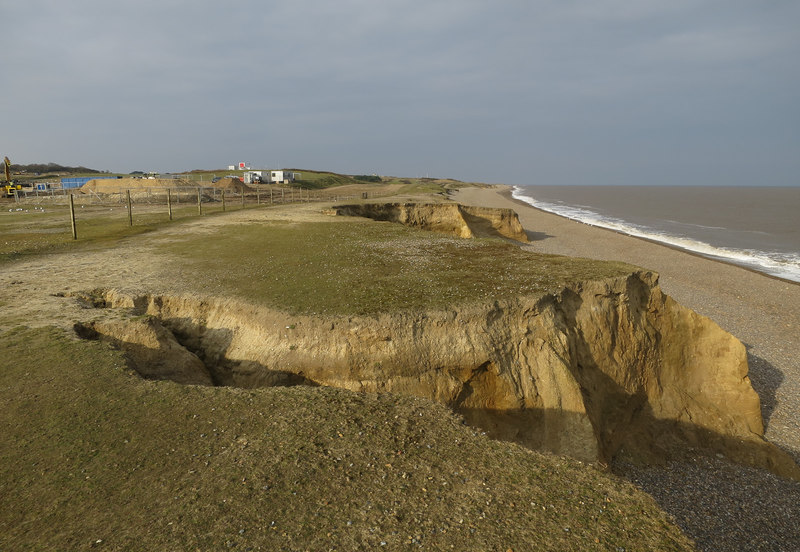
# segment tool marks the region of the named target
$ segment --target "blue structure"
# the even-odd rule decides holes
[[[69,177],[61,178],[61,187],[64,189],[70,189],[79,188],[85,184],[90,180],[101,179],[115,179],[119,177],[113,176],[93,176],[91,177]]]

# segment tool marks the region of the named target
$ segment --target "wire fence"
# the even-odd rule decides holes
[[[79,221],[93,219],[102,223],[102,219],[118,222],[123,215],[110,213],[117,209],[117,213],[124,213],[128,225],[132,226],[136,223],[148,224],[156,221],[230,211],[261,206],[316,202],[336,202],[345,200],[366,199],[378,196],[373,192],[344,193],[336,190],[316,190],[283,186],[261,185],[252,185],[238,188],[222,188],[210,186],[188,186],[118,189],[107,188],[100,192],[94,190],[74,189],[23,190],[4,202],[9,211],[43,210],[49,208],[60,210],[69,207],[69,222],[73,239],[78,239]]]
[[[42,190],[18,190],[16,196],[12,198],[16,203],[35,204],[57,203],[65,204],[69,201],[68,196],[73,195],[78,202],[90,205],[110,205],[127,203],[127,193],[134,204],[165,204],[169,194],[176,203],[209,203],[236,202],[248,204],[279,204],[318,201],[335,201],[360,198],[374,197],[373,193],[348,194],[326,189],[317,190],[282,186],[262,185],[252,185],[242,189],[207,186],[190,186],[105,189],[100,192],[93,190],[57,188]]]

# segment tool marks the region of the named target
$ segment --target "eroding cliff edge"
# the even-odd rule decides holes
[[[365,204],[342,205],[333,207],[330,213],[342,216],[356,216],[370,218],[374,220],[394,222],[422,229],[445,233],[463,238],[484,237],[502,237],[525,243],[528,239],[515,211],[508,209],[465,206],[454,203],[363,203]]]
[[[744,345],[709,320],[685,308],[661,292],[655,274],[641,270],[624,277],[572,285],[555,294],[437,312],[388,314],[374,317],[330,317],[296,316],[227,299],[202,299],[194,297],[132,296],[104,290],[99,306],[130,309],[135,318],[101,317],[78,328],[83,336],[111,340],[129,352],[133,366],[146,377],[190,383],[250,387],[306,384],[331,386],[366,392],[391,392],[428,398],[447,404],[494,437],[515,441],[531,448],[572,456],[587,461],[607,462],[620,453],[645,461],[660,461],[695,447],[718,452],[737,462],[767,468],[783,476],[800,480],[800,470],[788,455],[764,440],[759,400],[748,379]]]

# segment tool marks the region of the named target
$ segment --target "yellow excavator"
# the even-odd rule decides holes
[[[5,183],[2,187],[2,197],[12,197],[16,196],[18,192],[23,187],[19,184],[16,184],[11,181],[10,176],[10,169],[11,163],[7,155],[4,159],[4,167]]]

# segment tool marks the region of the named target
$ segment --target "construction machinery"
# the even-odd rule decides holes
[[[4,170],[5,182],[0,191],[2,192],[2,197],[15,197],[22,188],[22,186],[13,182],[10,178],[10,169],[11,163],[7,155],[4,159]]]

